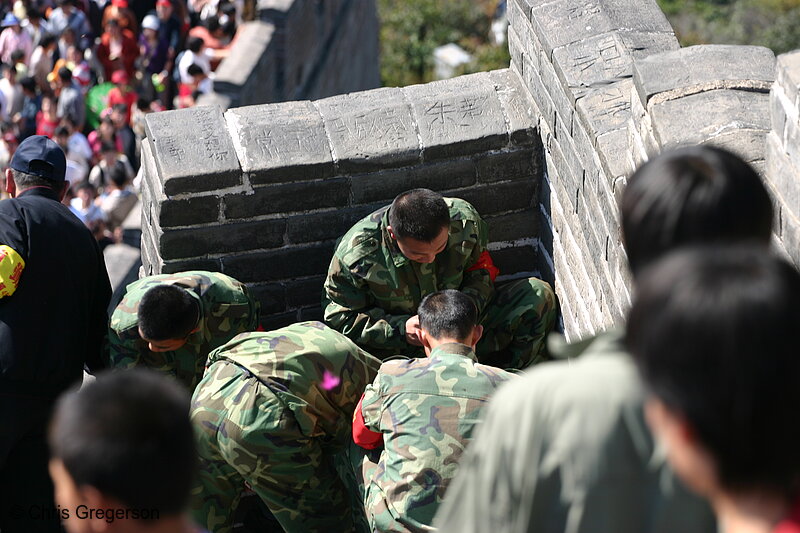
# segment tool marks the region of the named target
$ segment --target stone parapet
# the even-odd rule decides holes
[[[397,193],[416,187],[427,187],[471,201],[490,224],[490,248],[505,280],[536,273],[539,228],[538,211],[542,156],[533,104],[518,77],[507,69],[401,89],[381,89],[318,100],[235,108],[223,113],[218,107],[202,107],[147,116],[147,137],[143,145],[143,271],[144,275],[198,268],[225,272],[247,283],[262,302],[265,328],[320,316],[319,304],[324,277],[336,240],[357,220],[391,201]]]

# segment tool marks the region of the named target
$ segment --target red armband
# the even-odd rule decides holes
[[[383,438],[381,433],[372,431],[366,427],[361,408],[362,406],[363,394],[353,414],[352,433],[354,442],[361,447],[370,450],[381,447],[383,443]]]
[[[477,261],[473,266],[469,267],[466,271],[469,272],[477,270],[487,270],[489,274],[492,281],[496,281],[495,280],[499,273],[499,269],[495,266],[491,257],[487,249],[479,257]]]

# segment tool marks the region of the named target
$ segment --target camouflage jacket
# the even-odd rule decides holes
[[[467,271],[487,248],[487,226],[472,206],[464,200],[446,198],[451,220],[448,243],[444,251],[438,254],[434,263],[424,264],[408,260],[401,252],[388,232],[388,207],[383,208],[356,223],[338,242],[325,282],[322,302],[325,322],[377,356],[394,355],[409,349],[405,339],[405,322],[416,313],[423,296],[444,289],[459,289],[474,299],[480,314],[492,296],[495,288],[487,270]]]
[[[221,360],[232,363],[246,370],[272,391],[292,412],[303,435],[307,437],[329,437],[345,443],[350,441],[352,414],[365,388],[374,379],[381,362],[361,349],[345,336],[319,322],[302,322],[270,332],[254,332],[241,334],[209,355],[209,366]]]
[[[220,273],[200,271],[190,271],[175,274],[157,275],[143,278],[128,285],[124,297],[113,313],[109,328],[110,365],[117,368],[129,368],[142,365],[174,376],[192,390],[202,376],[209,352],[226,343],[239,333],[255,330],[258,326],[260,304],[251,297],[243,284],[232,278]],[[143,296],[150,288],[164,284],[171,284],[185,288],[200,304],[201,313],[199,330],[189,336],[185,345],[178,350],[154,353],[149,350],[146,342],[140,338],[138,330],[138,306]]]
[[[369,430],[383,433],[384,449],[373,478],[367,481],[366,502],[368,516],[373,511],[375,529],[384,531],[383,519],[388,524],[405,524],[408,530],[417,531],[429,526],[450,482],[457,472],[459,459],[481,417],[482,410],[496,388],[514,376],[500,369],[479,364],[472,349],[462,344],[449,343],[436,347],[427,358],[385,362],[382,366],[374,383],[366,388],[361,406],[365,425]],[[374,509],[388,509],[390,516],[374,516]]]

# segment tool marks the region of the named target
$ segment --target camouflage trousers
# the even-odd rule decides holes
[[[554,327],[558,312],[558,307],[554,293],[549,284],[536,278],[526,278],[497,286],[494,296],[485,308],[479,323],[484,326],[484,333],[476,348],[476,354],[481,363],[507,369],[522,369],[548,359],[545,340],[546,336]]]
[[[225,361],[218,361],[210,367],[193,395],[191,416],[197,436],[200,465],[200,473],[192,492],[192,513],[195,520],[213,533],[227,533],[232,530],[234,512],[247,484],[261,498],[286,532],[345,532],[356,531],[350,497],[356,490],[348,490],[337,472],[343,470],[337,463],[347,443],[337,443],[332,439],[310,438],[302,434],[285,402],[301,400],[284,391],[277,391],[239,366]]]

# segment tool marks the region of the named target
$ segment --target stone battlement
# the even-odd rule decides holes
[[[634,167],[660,151],[685,144],[710,143],[738,152],[759,171],[773,194],[776,207],[775,241],[796,263],[800,261],[800,151],[799,147],[800,51],[775,58],[766,48],[711,45],[681,48],[654,0],[508,0],[510,68],[400,89],[386,88],[318,100],[236,108],[224,112],[213,106],[148,116],[148,138],[143,147],[144,196],[142,249],[145,274],[200,268],[222,271],[249,283],[264,305],[264,326],[273,327],[299,319],[318,318],[321,284],[335,241],[354,221],[388,202],[402,190],[423,186],[471,201],[490,223],[493,255],[506,278],[537,274],[553,282],[562,305],[564,330],[571,340],[609,326],[624,315],[630,300],[630,277],[620,235],[617,201]]]

